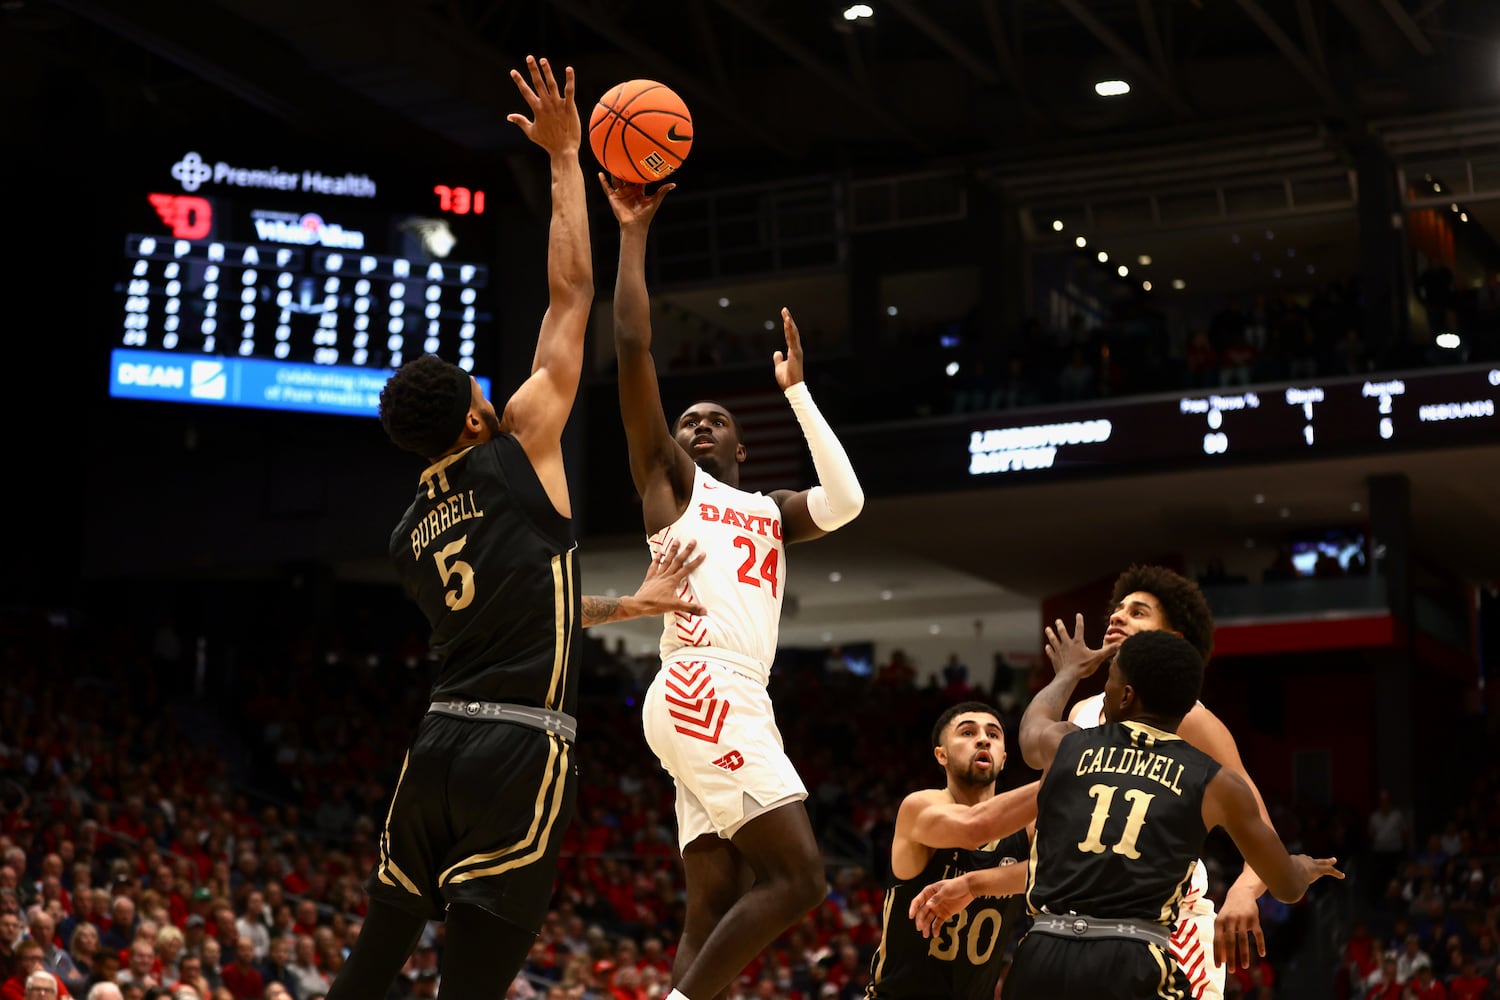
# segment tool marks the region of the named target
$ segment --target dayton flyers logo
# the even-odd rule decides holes
[[[150,193],[148,199],[164,224],[171,228],[174,237],[187,240],[201,239],[210,233],[212,224],[212,207],[208,200],[200,196]]]

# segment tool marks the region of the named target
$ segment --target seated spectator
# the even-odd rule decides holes
[[[55,935],[55,922],[52,916],[43,909],[35,908],[30,919],[31,938],[43,946],[43,968],[58,977],[70,991],[82,987],[87,975],[81,972],[68,952],[56,946]]]
[[[1409,992],[1413,994],[1413,1000],[1447,1000],[1447,991],[1442,983],[1436,979],[1430,964],[1418,968],[1412,980],[1407,984]]]
[[[23,989],[19,994],[12,994],[9,989],[11,981],[7,981],[5,987],[0,989],[0,995],[8,1000],[56,1000],[60,996],[67,996],[56,976],[44,970],[40,970],[30,974],[26,977]]]
[[[284,993],[292,1000],[300,1000],[299,981],[297,974],[291,970],[292,945],[290,939],[282,936],[271,940],[266,958],[259,970],[267,989],[279,985],[284,987]]]
[[[1474,961],[1467,957],[1462,960],[1458,973],[1447,982],[1448,1000],[1482,1000],[1486,995],[1491,985],[1490,980],[1476,971]]]
[[[122,987],[135,985],[144,990],[161,985],[156,968],[156,957],[154,943],[143,936],[130,945],[128,966],[117,974],[116,980]]]
[[[1388,952],[1383,958],[1380,966],[1365,984],[1364,996],[1365,1000],[1402,1000],[1403,986],[1397,975],[1397,959],[1394,952]]]
[[[1403,984],[1409,981],[1419,968],[1431,968],[1432,962],[1428,953],[1421,948],[1420,939],[1416,933],[1408,933],[1404,938],[1403,947],[1397,958],[1397,978]]]
[[[65,997],[71,996],[61,979],[43,967],[43,949],[40,943],[29,938],[22,941],[16,948],[15,973],[0,986],[0,1000],[37,1000],[37,995],[32,992],[33,986],[48,981],[53,985],[53,992],[48,996]]]

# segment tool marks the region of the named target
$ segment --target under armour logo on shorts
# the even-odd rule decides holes
[[[720,767],[731,772],[739,769],[745,762],[743,757],[739,751],[731,751],[718,759],[712,762],[714,766]]]

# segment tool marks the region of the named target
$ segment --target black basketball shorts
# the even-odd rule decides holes
[[[1029,932],[1020,942],[1002,990],[1002,1000],[1187,1000],[1191,997],[1189,981],[1167,951],[1157,945],[1138,941],[1107,939],[1073,939]]]
[[[473,720],[430,714],[424,717],[405,760],[379,842],[379,861],[364,885],[370,896],[430,920],[442,920],[450,903],[474,904],[527,930],[539,930],[551,901],[562,838],[575,812],[578,774],[572,745],[550,732],[506,722]]]

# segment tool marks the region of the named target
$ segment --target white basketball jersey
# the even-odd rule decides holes
[[[753,659],[769,668],[776,651],[786,574],[785,551],[779,507],[762,493],[749,493],[724,484],[695,466],[694,488],[686,509],[678,520],[647,539],[654,557],[671,542],[698,542],[694,555],[705,555],[705,561],[692,572],[683,593],[705,607],[707,615],[665,614],[660,649],[663,660],[682,647],[712,647]]]

